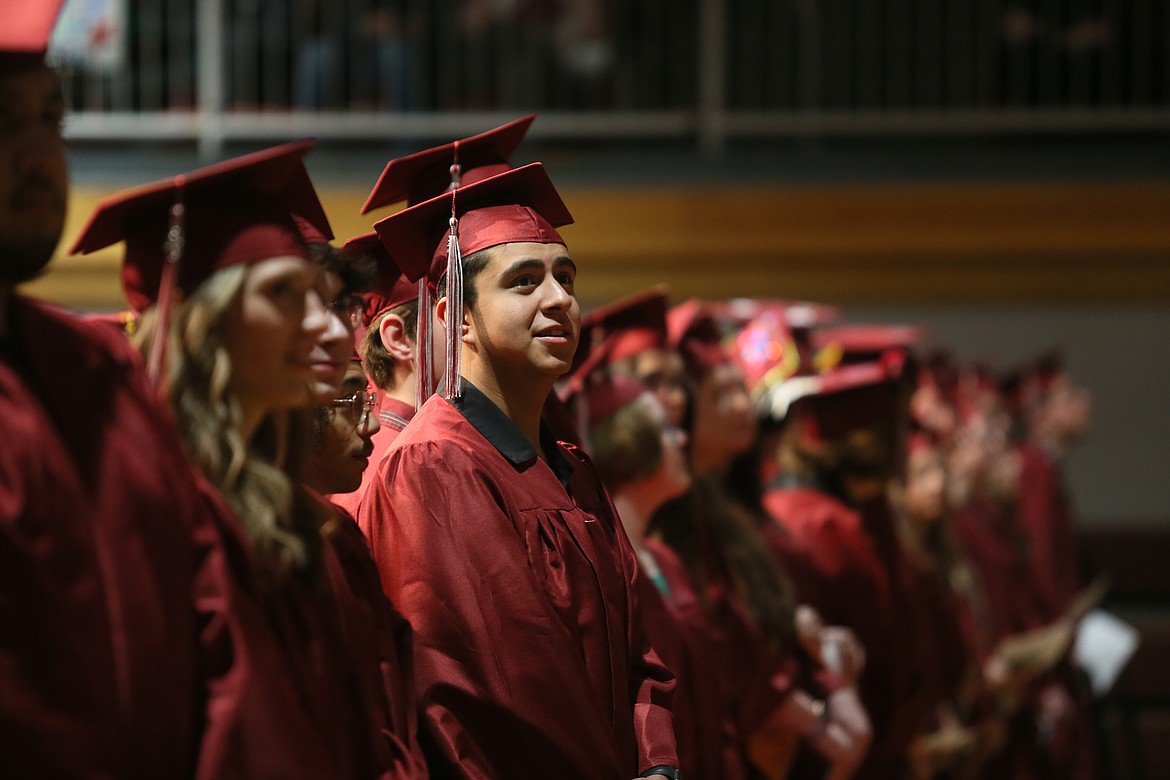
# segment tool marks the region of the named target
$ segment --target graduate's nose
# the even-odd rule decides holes
[[[371,438],[380,431],[381,426],[378,414],[378,410],[375,402],[367,397],[367,402],[362,414],[358,419],[357,432],[360,437],[367,440]]]
[[[547,287],[547,292],[543,301],[543,305],[546,310],[561,310],[569,308],[572,304],[573,298],[572,294],[558,281],[554,278],[550,278]]]
[[[307,334],[311,334],[315,342],[325,333],[329,326],[329,312],[319,293],[314,289],[306,293],[304,314],[302,322],[302,329]]]

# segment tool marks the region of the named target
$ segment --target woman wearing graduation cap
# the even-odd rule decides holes
[[[330,325],[330,314],[318,290],[323,280],[305,242],[306,223],[326,240],[330,229],[302,163],[309,141],[272,148],[115,196],[101,203],[76,245],[83,252],[125,240],[123,283],[131,306],[143,315],[135,335],[157,375],[189,452],[239,519],[220,528],[243,591],[225,616],[223,651],[246,664],[210,684],[211,709],[223,716],[208,720],[198,771],[201,777],[425,777],[425,769],[410,768],[408,744],[400,772],[392,769],[384,751],[393,735],[380,734],[360,681],[370,679],[347,652],[341,596],[328,577],[334,548],[325,543],[321,507],[299,488],[299,430],[310,404],[319,402],[325,375],[315,356]],[[208,665],[224,661],[213,654]]]
[[[934,654],[941,651],[934,643],[921,592],[921,577],[897,539],[887,493],[897,446],[874,432],[892,433],[904,360],[896,351],[879,360],[825,368],[819,373],[783,322],[761,315],[738,335],[737,346],[760,412],[771,428],[764,449],[769,480],[761,501],[771,521],[764,527],[775,551],[794,582],[799,598],[817,609],[826,620],[852,629],[865,647],[866,663],[857,688],[873,726],[873,742],[858,777],[888,777],[906,770],[912,741],[929,726],[941,697]]]
[[[816,776],[850,778],[868,747],[869,727],[847,675],[826,674],[818,652],[810,652],[830,632],[852,644],[852,639],[836,628],[824,629],[818,616],[807,607],[797,609],[792,588],[757,531],[758,519],[727,487],[734,462],[753,445],[756,426],[742,371],[723,347],[722,327],[711,304],[692,299],[667,312],[666,344],[677,351],[687,372],[684,423],[690,439],[690,462],[695,482],[686,497],[661,507],[652,520],[648,533],[668,546],[685,565],[686,574],[699,597],[715,640],[724,707],[733,714],[734,743],[741,776],[752,765],[766,777],[809,776],[797,757],[812,756]]]

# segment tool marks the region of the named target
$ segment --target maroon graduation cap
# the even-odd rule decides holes
[[[609,361],[617,361],[649,349],[660,348],[666,344],[666,317],[668,309],[669,295],[664,285],[635,293],[594,309],[582,318],[581,327],[583,340],[587,337],[595,344],[603,340],[610,342]]]
[[[743,370],[759,413],[777,421],[785,419],[793,405],[798,403],[810,413],[804,417],[804,435],[817,439],[834,438],[888,416],[895,407],[897,396],[897,381],[906,366],[905,355],[897,349],[887,349],[868,361],[846,364],[824,364],[800,348],[785,308],[767,307],[760,309],[736,337],[736,355]]]
[[[898,382],[905,367],[904,355],[892,349],[873,361],[842,365],[814,377],[798,378],[797,382],[807,378],[810,382],[802,394],[795,394],[788,404],[801,403],[811,412],[804,420],[803,434],[817,440],[837,438],[890,417],[896,411],[899,397]]]
[[[376,279],[373,288],[362,295],[366,303],[362,321],[367,326],[381,313],[417,299],[417,280],[426,275],[427,268],[415,267],[404,269],[392,258],[375,231],[347,239],[343,244],[342,251],[353,257],[369,257],[374,259],[377,269]]]
[[[0,72],[34,66],[43,62],[57,17],[63,5],[63,0],[3,0],[0,4]]]
[[[123,241],[127,245],[122,270],[122,286],[132,309],[138,314],[157,305],[160,311],[160,332],[164,332],[168,321],[170,293],[176,287],[189,294],[215,272],[228,267],[286,255],[308,257],[305,235],[308,230],[326,241],[332,238],[330,226],[302,161],[314,142],[306,139],[249,154],[109,196],[100,202],[69,252],[86,254]],[[152,355],[149,367],[155,378],[161,365],[161,355]]]
[[[532,114],[483,133],[392,160],[386,166],[362,208],[361,214],[406,200],[410,206],[449,191],[454,186],[463,187],[511,169],[509,159],[519,146],[536,116]],[[459,166],[456,171],[452,172],[452,166]]]
[[[812,335],[812,345],[819,350],[832,350],[840,353],[841,362],[850,363],[873,361],[889,350],[896,350],[907,352],[922,342],[925,336],[925,329],[919,326],[858,324],[850,324],[814,331]]]
[[[181,221],[182,260],[176,276],[177,285],[188,293],[217,270],[241,263],[249,263],[286,254],[307,256],[305,236],[308,226],[325,241],[333,238],[329,223],[302,161],[314,142],[305,140],[274,147],[115,194],[101,200],[69,252],[86,254],[123,241],[127,244],[121,279],[130,305],[139,313],[158,302],[162,274],[168,260],[168,240],[178,208]]]
[[[572,369],[566,376],[562,396],[575,391],[573,386],[582,381],[599,365],[608,365],[648,349],[663,348],[666,342],[666,317],[669,296],[664,286],[658,286],[622,298],[616,301],[595,308],[582,317],[580,338]]]
[[[606,418],[648,389],[641,383],[625,377],[615,377],[608,371],[613,363],[648,349],[665,347],[666,337],[666,314],[668,306],[668,293],[662,285],[624,297],[594,309],[582,318],[580,339],[572,368],[557,391],[559,399],[572,409],[575,426],[583,437],[593,425]]]
[[[722,347],[722,331],[710,305],[697,299],[691,299],[670,309],[667,314],[667,346],[678,351],[682,357],[687,371],[692,377],[702,377],[717,366],[730,361],[730,357]]]

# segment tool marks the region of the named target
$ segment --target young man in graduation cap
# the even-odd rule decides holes
[[[219,513],[194,472],[133,351],[122,334],[106,325],[90,323],[16,293],[15,286],[37,275],[50,259],[62,232],[68,189],[61,125],[64,106],[56,75],[45,63],[46,45],[60,2],[8,2],[0,32],[0,270],[0,568],[0,773],[6,778],[86,777],[191,778],[208,731],[231,713],[209,707],[200,675],[239,673],[251,661],[238,654],[224,668],[209,669],[199,648],[203,630],[232,619],[234,591],[225,584],[222,548],[213,526]],[[197,599],[223,609],[218,618],[197,614]]]
[[[355,347],[358,358],[378,397],[376,415],[379,429],[372,435],[367,467],[362,472],[360,484],[356,490],[330,496],[333,502],[355,516],[374,476],[377,466],[389,447],[413,417],[416,409],[417,387],[415,351],[418,313],[418,283],[402,271],[386,251],[376,233],[369,233],[346,241],[343,252],[376,258],[378,271],[375,289],[362,295],[365,305],[362,324]]]
[[[375,232],[347,240],[345,250],[351,254],[375,257],[379,270],[375,288],[364,296],[366,306],[363,318],[364,329],[357,346],[365,371],[377,389],[379,431],[372,437],[373,448],[358,490],[330,498],[355,516],[379,464],[390,445],[414,416],[419,400],[428,397],[438,379],[433,365],[429,376],[420,375],[417,345],[420,308],[425,307],[428,321],[433,308],[434,292],[446,268],[446,258],[433,264],[429,248],[420,257],[390,256]],[[413,205],[454,189],[512,169],[508,160],[522,141],[536,115],[529,115],[486,132],[392,160],[387,164],[363,206],[361,214],[401,202]],[[428,352],[442,360],[442,346],[434,345]],[[425,286],[420,297],[419,281]],[[423,334],[430,330],[424,322]]]
[[[432,396],[389,450],[358,518],[374,549],[385,589],[414,626],[416,683],[423,711],[421,730],[434,775],[464,778],[557,777],[625,780],[637,776],[679,776],[668,700],[674,680],[643,639],[635,594],[636,558],[592,465],[579,449],[556,442],[541,426],[541,411],[556,380],[570,368],[578,339],[580,311],[574,294],[576,268],[555,228],[572,220],[540,164],[532,164],[458,189],[405,210],[375,225],[390,251],[449,257],[446,296],[438,302],[437,316],[448,332],[444,394]]]

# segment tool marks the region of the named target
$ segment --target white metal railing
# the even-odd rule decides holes
[[[535,132],[546,137],[691,138],[713,154],[733,137],[861,133],[1074,132],[1170,129],[1170,4],[1155,0],[475,0],[69,0],[70,19],[55,49],[66,62],[64,79],[72,111],[66,132],[74,139],[191,139],[210,157],[228,140],[313,135],[326,139],[446,138],[534,109],[543,114]]]

